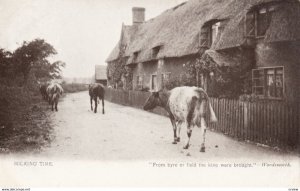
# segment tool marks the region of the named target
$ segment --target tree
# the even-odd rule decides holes
[[[12,68],[12,63],[11,61],[12,57],[12,53],[3,49],[0,49],[0,76],[3,77],[9,77],[13,75],[10,75]]]
[[[26,84],[30,72],[33,68],[37,68],[41,69],[43,67],[42,66],[46,67],[51,68],[51,65],[47,59],[48,57],[57,53],[53,46],[41,39],[36,39],[30,42],[28,42],[24,41],[22,46],[18,48],[14,51],[13,56],[15,72],[18,74],[22,74],[24,79],[24,83]],[[55,67],[58,64],[54,64]],[[57,69],[57,67],[54,68]]]
[[[33,72],[36,79],[44,81],[47,81],[51,79],[60,79],[62,78],[61,73],[61,68],[65,67],[66,64],[65,63],[61,61],[57,61],[53,63],[52,64],[47,61],[43,62],[37,62],[36,65],[33,66],[32,71]]]
[[[133,75],[132,70],[133,69],[128,66],[126,66],[127,59],[125,57],[125,51],[127,46],[125,42],[123,28],[124,30],[124,25],[122,25],[121,38],[120,37],[119,48],[119,52],[118,59],[114,60],[113,62],[109,62],[107,66],[107,74],[110,85],[111,84],[115,87],[121,87],[124,89],[131,90],[132,88],[132,81]]]

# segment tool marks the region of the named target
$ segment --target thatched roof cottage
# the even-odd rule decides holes
[[[263,98],[297,100],[300,94],[299,90],[300,42],[300,4],[298,0],[190,0],[168,10],[160,15],[147,21],[143,21],[145,8],[133,8],[133,25],[129,26],[123,25],[122,27],[120,40],[107,59],[108,67],[108,79],[112,73],[109,69],[110,65],[129,68],[132,75],[131,79],[133,89],[141,89],[146,87],[150,89],[160,89],[172,78],[180,81],[189,64],[197,62],[206,65],[228,66],[245,68],[250,72],[251,92]],[[202,85],[206,86],[210,75],[202,74],[200,80]],[[127,69],[125,73],[124,77],[129,76]]]

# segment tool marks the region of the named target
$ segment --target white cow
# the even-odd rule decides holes
[[[182,123],[186,123],[187,127],[187,134],[188,138],[186,143],[183,149],[188,149],[190,145],[190,138],[192,133],[192,129],[194,126],[201,127],[203,137],[200,151],[205,153],[205,142],[206,126],[205,117],[206,113],[205,107],[207,104],[209,108],[210,118],[210,122],[216,122],[217,120],[216,116],[210,103],[209,98],[206,92],[202,88],[194,87],[178,87],[169,91],[165,91],[153,92],[151,96],[147,100],[144,106],[144,110],[149,110],[153,109],[157,106],[163,107],[168,113],[173,127],[174,137],[173,145],[180,141],[180,130]],[[177,131],[177,125],[178,126],[178,133]],[[179,134],[177,138],[177,133]]]
[[[59,97],[63,94],[63,89],[60,84],[56,83],[57,82],[53,82],[49,85],[48,86],[46,92],[47,90],[47,92],[49,104],[51,105],[52,111],[54,110],[54,106],[55,106],[55,110],[58,111],[57,104],[58,106],[58,101]]]

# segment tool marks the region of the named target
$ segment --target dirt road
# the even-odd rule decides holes
[[[168,118],[133,108],[105,102],[106,115],[99,113],[95,114],[90,110],[88,92],[68,94],[60,100],[58,112],[51,112],[47,117],[51,121],[53,137],[51,144],[42,148],[41,152],[35,153],[25,153],[19,156],[15,154],[4,155],[0,157],[0,171],[5,173],[0,174],[0,185],[4,186],[19,185],[37,187],[59,187],[64,186],[71,187],[78,186],[91,187],[108,186],[112,187],[119,186],[129,187],[160,186],[174,187],[179,186],[195,186],[214,187],[218,186],[239,187],[245,186],[294,187],[290,185],[299,185],[299,155],[278,151],[234,140],[221,134],[209,131],[207,132],[206,153],[200,153],[200,129],[194,129],[189,150],[183,150],[186,134],[183,128],[182,133],[182,142],[176,145],[172,145],[172,128]],[[273,163],[287,166],[272,167]],[[265,167],[265,162],[271,167]],[[52,164],[47,166],[39,165],[44,164]],[[31,164],[40,164],[35,167]]]
[[[172,130],[170,122],[168,118],[130,107],[123,106],[108,102],[105,102],[105,115],[99,113],[95,114],[90,110],[89,103],[89,97],[87,92],[69,94],[63,98],[59,104],[59,111],[51,114],[53,125],[55,138],[51,145],[43,149],[41,155],[49,157],[58,157],[82,159],[113,160],[133,160],[170,159],[183,159],[192,158],[196,159],[215,158],[262,158],[283,159],[298,157],[291,154],[276,151],[247,143],[237,141],[218,133],[207,131],[206,152],[201,154],[199,151],[201,139],[200,133],[200,129],[194,129],[191,141],[191,146],[189,150],[184,150],[183,147],[186,137],[185,129],[183,127],[181,135],[182,141],[176,145],[171,144],[172,140]]]

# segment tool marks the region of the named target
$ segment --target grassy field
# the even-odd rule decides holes
[[[83,91],[87,91],[88,89],[88,84],[80,84],[74,83],[72,84],[62,84],[62,86],[64,90],[65,93],[73,93]]]

